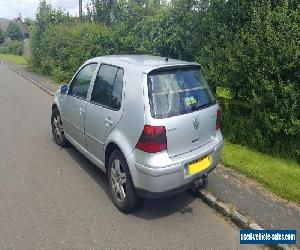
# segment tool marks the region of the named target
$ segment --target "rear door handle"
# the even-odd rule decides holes
[[[82,114],[85,112],[85,111],[81,106],[79,110],[81,115]]]
[[[113,120],[112,122],[111,117],[110,119],[109,117],[105,119],[105,122],[107,126],[109,126],[113,124]]]

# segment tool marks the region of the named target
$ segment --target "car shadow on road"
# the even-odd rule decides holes
[[[132,215],[143,219],[150,220],[161,218],[169,216],[173,214],[186,215],[193,213],[193,208],[189,205],[194,201],[195,197],[186,191],[172,196],[160,199],[144,199],[137,207],[133,212]]]
[[[189,205],[194,201],[195,197],[187,191],[166,198],[160,199],[142,199],[141,201],[131,214],[131,215],[147,220],[151,220],[169,216],[176,213],[183,215],[189,214],[193,213],[193,208]],[[112,201],[109,188],[106,174],[90,161],[74,147],[70,146],[71,147],[64,149],[92,179],[104,190],[107,197]]]
[[[80,152],[73,146],[64,149],[78,164],[105,192],[106,196],[111,200],[107,177],[106,174],[90,161]]]

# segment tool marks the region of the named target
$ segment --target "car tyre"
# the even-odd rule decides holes
[[[120,150],[116,150],[111,153],[108,165],[108,176],[109,186],[111,193],[113,202],[118,209],[122,212],[126,213],[132,211],[134,207],[138,204],[139,198],[134,187],[128,166],[125,158]]]
[[[55,107],[52,111],[51,120],[52,133],[54,138],[55,143],[60,146],[65,147],[69,146],[69,143],[64,134],[64,130],[60,114],[58,109],[56,108]]]

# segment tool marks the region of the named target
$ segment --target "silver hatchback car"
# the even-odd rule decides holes
[[[88,60],[78,70],[69,84],[63,86],[55,93],[51,119],[52,130],[56,144],[66,146],[71,143],[90,160],[107,174],[114,204],[123,212],[129,211],[135,207],[140,197],[153,198],[164,197],[188,189],[195,191],[206,185],[208,173],[214,169],[220,161],[223,139],[220,129],[220,113],[219,106],[201,72],[199,64],[159,57],[144,55],[123,55],[98,57]]]

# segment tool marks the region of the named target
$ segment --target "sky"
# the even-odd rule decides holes
[[[18,17],[20,12],[23,18],[26,17],[34,18],[36,14],[37,9],[39,2],[39,0],[0,0],[0,18],[4,18],[11,19]],[[61,8],[66,11],[67,11],[72,15],[77,15],[78,17],[78,6],[79,0],[48,0],[47,2],[51,4],[53,7],[57,8]],[[86,4],[87,0],[83,0],[83,8]]]

